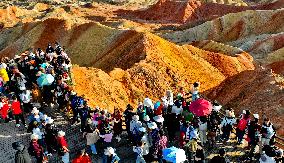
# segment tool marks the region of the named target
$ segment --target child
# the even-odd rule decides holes
[[[21,120],[21,121],[26,128],[26,126],[24,116],[23,116],[20,102],[18,101],[16,95],[15,97],[14,95],[13,100],[11,107],[16,120],[16,127],[20,127],[19,120],[20,118]]]
[[[140,141],[137,143],[137,147],[133,146],[133,150],[136,154],[137,155],[136,162],[137,163],[146,163],[146,162],[143,157],[143,149],[144,143],[143,145],[142,141]]]

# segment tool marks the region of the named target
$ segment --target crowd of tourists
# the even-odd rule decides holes
[[[236,141],[235,145],[242,145],[244,141],[248,142],[247,150],[250,152],[244,158],[249,161],[257,159],[261,162],[277,163],[283,161],[283,150],[276,147],[275,142],[276,131],[273,125],[267,117],[261,119],[258,114],[252,114],[249,110],[245,110],[236,118],[233,108],[224,108],[215,101],[211,103],[200,97],[199,91],[200,83],[194,82],[190,91],[186,91],[182,88],[174,92],[170,90],[166,91],[165,96],[155,102],[147,97],[134,108],[129,103],[124,110],[115,108],[113,113],[98,107],[92,108],[88,105],[88,100],[78,95],[72,90],[70,74],[71,62],[63,47],[56,43],[54,48],[49,43],[45,51],[38,49],[34,52],[32,49],[14,57],[13,59],[3,58],[0,65],[0,84],[1,100],[0,104],[2,121],[8,123],[15,120],[17,128],[25,127],[27,131],[31,133],[30,145],[26,147],[20,142],[15,142],[11,145],[17,152],[15,157],[16,163],[30,163],[32,158],[36,159],[37,163],[48,162],[48,158],[56,154],[61,157],[63,163],[88,163],[92,161],[90,155],[99,155],[105,163],[121,162],[113,143],[115,138],[117,143],[126,138],[136,157],[136,163],[140,163],[156,161],[161,162],[170,161],[173,157],[175,162],[206,162],[205,152],[215,149],[217,142],[225,143]],[[46,114],[46,109],[54,113],[54,104],[58,105],[58,111],[74,116],[71,120],[72,125],[80,124],[80,130],[87,143],[87,148],[79,151],[76,157],[70,160],[68,143],[65,137],[65,132],[60,130],[54,123],[54,119]],[[221,148],[218,155],[213,157],[210,162],[229,162],[225,149]],[[205,101],[209,104],[200,112],[193,111],[194,106],[202,105]],[[167,154],[166,150],[174,149],[170,146],[178,148],[179,152]],[[127,137],[123,136],[123,123],[125,123]],[[259,146],[259,154],[256,154],[256,146]],[[98,143],[104,144],[98,149]],[[225,112],[222,117],[221,110]],[[263,125],[259,124],[263,119]]]

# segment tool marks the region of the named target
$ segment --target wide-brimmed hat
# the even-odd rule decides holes
[[[145,127],[141,127],[138,129],[140,132],[144,132],[145,133],[146,132],[146,128]]]
[[[259,114],[253,114],[253,116],[255,119],[259,119]]]
[[[58,137],[62,137],[65,136],[65,132],[63,131],[59,131],[58,133]]]
[[[106,147],[108,148],[104,149],[104,154],[108,156],[116,154],[115,153],[115,149],[111,147]]]
[[[133,117],[132,115],[132,120],[137,121],[139,121],[139,116],[138,115],[134,115]]]
[[[147,124],[148,128],[152,129],[156,129],[157,128],[157,124],[154,122],[149,123]]]
[[[45,113],[41,118],[42,121],[46,121],[48,117]]]
[[[32,134],[31,136],[31,140],[39,139],[37,138],[40,137],[36,134]]]
[[[214,111],[219,112],[221,110],[222,106],[220,105],[216,105],[218,106],[214,105],[213,108]]]
[[[164,117],[163,119],[162,115],[158,115],[154,117],[153,116],[154,121],[161,123],[164,121]]]
[[[147,115],[145,115],[143,119],[143,120],[147,122],[150,121],[150,117]]]
[[[47,117],[46,120],[47,125],[48,124],[52,124],[54,121],[51,117]]]
[[[35,107],[34,107],[31,112],[33,114],[38,114],[39,112],[39,110]]]

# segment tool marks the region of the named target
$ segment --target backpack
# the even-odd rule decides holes
[[[240,120],[237,127],[239,130],[244,131],[246,127],[248,122],[246,121],[248,120],[246,120],[244,118],[240,119]]]

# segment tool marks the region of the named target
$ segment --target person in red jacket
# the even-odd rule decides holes
[[[1,116],[3,120],[4,118],[5,122],[8,122],[9,120],[8,115],[8,111],[10,108],[9,104],[8,103],[8,102],[4,96],[1,100],[2,107],[1,108]]]
[[[78,153],[76,157],[76,159],[75,157],[72,161],[72,163],[91,163],[91,159],[85,151],[86,150],[80,150],[82,151],[78,151]]]
[[[18,101],[16,95],[15,97],[14,95],[13,100],[11,107],[16,120],[16,127],[20,127],[19,120],[20,119],[24,126],[26,125],[25,122],[24,116],[23,116],[21,107],[21,103]]]

